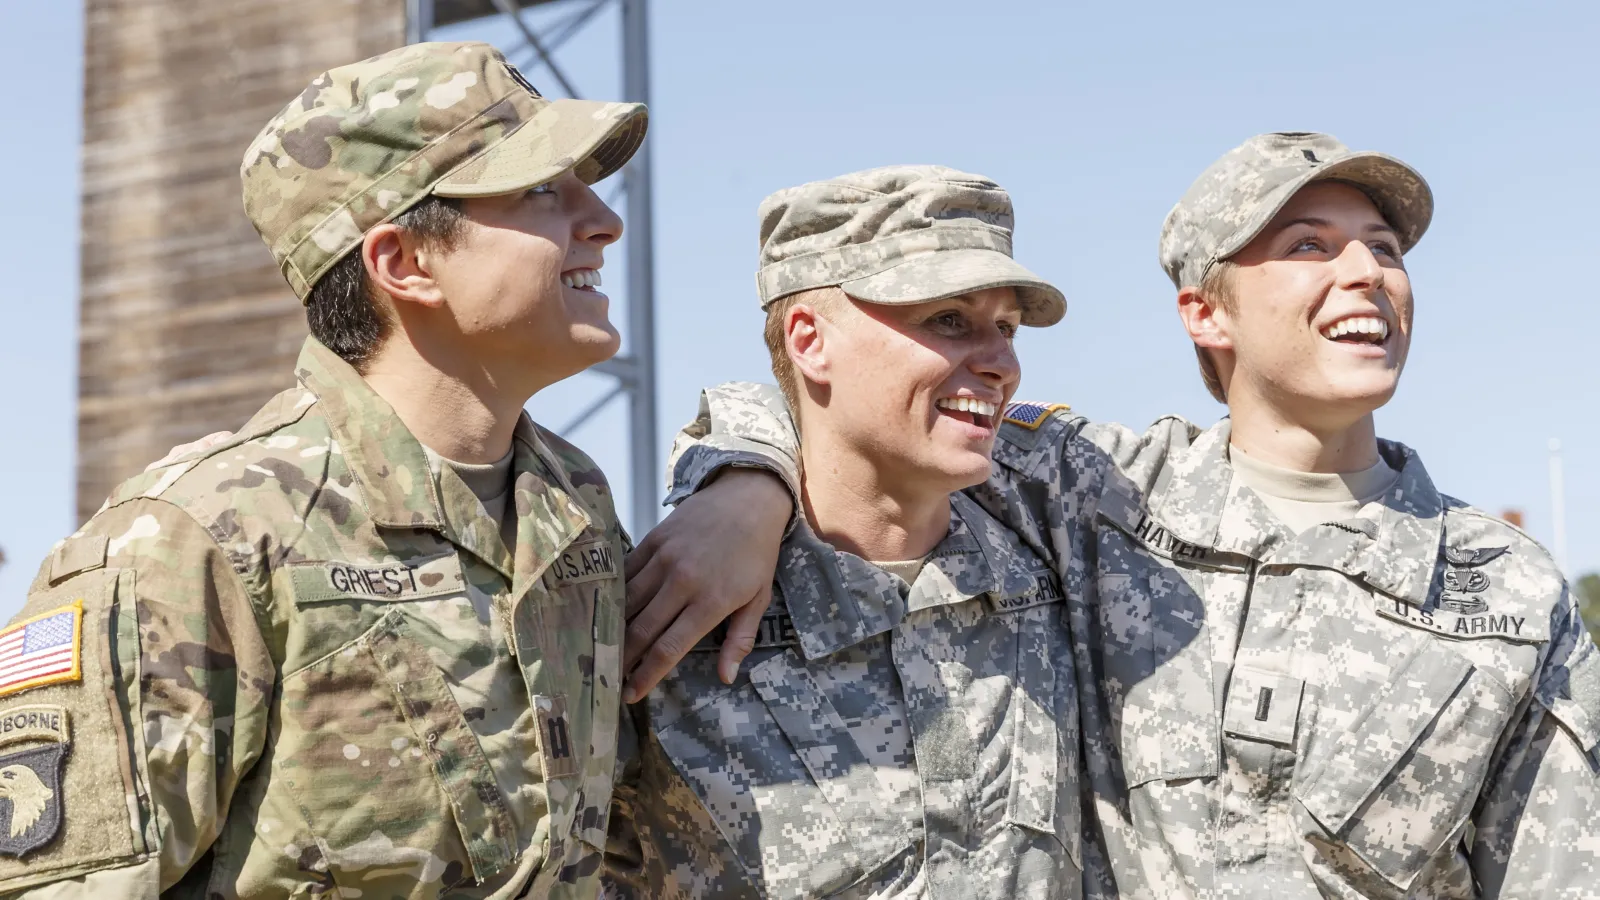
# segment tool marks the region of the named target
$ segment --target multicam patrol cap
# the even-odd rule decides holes
[[[1066,305],[1062,292],[1012,259],[1013,210],[1008,193],[988,178],[938,166],[893,166],[867,170],[777,191],[760,204],[760,265],[757,278],[762,309],[784,296],[813,288],[837,285],[855,299],[880,304],[915,304],[996,287],[1015,287],[1023,312],[1023,325],[1053,325],[1064,316]]]
[[[1400,237],[1402,253],[1411,250],[1427,229],[1434,209],[1431,189],[1418,172],[1398,159],[1373,151],[1352,151],[1332,136],[1318,133],[1288,132],[1257,135],[1218,159],[1196,180],[1166,218],[1160,240],[1160,263],[1177,287],[1198,286],[1214,264],[1235,254],[1249,243],[1302,187],[1316,180],[1334,180],[1349,183],[1367,194]]]
[[[361,242],[364,231],[396,216],[429,195],[457,198],[511,193],[547,182],[570,170],[591,184],[621,169],[643,142],[648,116],[643,104],[543,98],[490,44],[470,43],[419,43],[322,73],[262,130],[245,154],[241,169],[245,210],[301,300],[328,268]]]

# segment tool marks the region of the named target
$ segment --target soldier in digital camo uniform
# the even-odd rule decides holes
[[[1160,249],[1209,385],[1233,415],[1207,431],[1170,417],[1143,433],[1088,422],[1057,405],[1019,404],[1009,410],[996,447],[994,476],[970,495],[1054,562],[1067,591],[1098,840],[1085,840],[1087,892],[1128,897],[1592,897],[1600,895],[1600,653],[1585,633],[1561,574],[1543,549],[1515,528],[1437,491],[1414,450],[1374,437],[1371,413],[1392,394],[1409,345],[1412,293],[1400,256],[1418,242],[1432,215],[1432,195],[1420,175],[1391,157],[1348,149],[1326,134],[1262,134],[1225,155],[1201,176],[1166,220]],[[795,477],[794,437],[774,388],[723,388],[676,465],[679,487],[690,489],[723,465],[768,465]]]
[[[1010,341],[1019,324],[1049,326],[1065,314],[1062,294],[1011,259],[1010,198],[988,179],[928,165],[871,169],[778,192],[762,204],[760,289],[775,372],[797,391],[827,393],[826,402],[801,401],[807,450],[828,463],[810,469],[803,490],[808,502],[782,549],[773,600],[744,674],[727,686],[717,677],[717,639],[705,641],[644,701],[630,708],[641,749],[619,777],[605,880],[610,898],[1063,898],[1080,896],[1077,705],[1059,583],[1045,562],[958,490],[987,477],[998,414],[1020,376]]]
[[[242,163],[245,208],[310,315],[313,331],[295,368],[298,384],[274,398],[228,442],[129,481],[42,565],[22,613],[0,640],[0,893],[36,897],[595,897],[614,766],[622,625],[621,534],[605,480],[589,459],[519,413],[530,392],[616,350],[602,296],[584,288],[622,225],[586,185],[620,168],[642,141],[646,120],[641,105],[543,99],[488,45],[422,43],[324,73],[261,132]],[[383,292],[381,340],[363,347],[318,286],[337,281],[359,298]],[[494,465],[459,464],[412,433],[425,420],[433,436],[480,425]],[[478,419],[452,409],[407,419],[417,397],[393,389],[397,373],[419,393],[455,384]],[[493,306],[531,322],[510,338],[473,327]],[[470,379],[491,370],[501,393]],[[430,323],[454,313],[453,332]],[[438,369],[419,362],[422,342]],[[538,370],[530,358],[562,361]]]

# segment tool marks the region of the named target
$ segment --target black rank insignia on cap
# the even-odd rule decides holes
[[[62,775],[64,762],[71,747],[67,711],[59,706],[27,705],[0,709],[0,744],[30,742],[31,746],[0,756],[0,854],[20,857],[47,844],[58,835],[63,821]]]

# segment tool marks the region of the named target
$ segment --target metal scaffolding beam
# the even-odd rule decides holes
[[[626,395],[629,405],[629,479],[632,501],[630,528],[638,538],[657,522],[659,509],[657,447],[652,187],[649,143],[648,139],[623,171],[621,189],[625,196],[628,330],[626,352],[592,369],[616,382],[583,410],[585,414],[569,423],[564,430],[570,431],[617,396]],[[649,103],[649,77],[647,0],[407,0],[407,42],[425,41],[434,28],[497,15],[510,20],[533,56],[525,69],[531,74],[546,68],[567,96],[578,97],[577,89],[554,57],[555,50],[588,24],[607,6],[618,5],[621,23],[620,47],[623,100]],[[529,24],[520,13],[527,8],[556,5],[570,7],[568,13],[540,30]],[[525,48],[506,48],[508,57]]]

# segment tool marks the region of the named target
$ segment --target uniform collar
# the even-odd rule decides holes
[[[587,516],[573,498],[574,492],[525,412],[514,429],[513,500],[519,520],[516,548],[506,548],[496,523],[488,522],[471,490],[447,466],[436,479],[423,447],[386,401],[373,390],[350,365],[313,338],[307,338],[296,365],[297,377],[307,390],[316,395],[328,427],[356,481],[368,518],[380,527],[430,529],[473,554],[511,580],[513,571],[536,577],[558,551],[589,523]]]
[[[801,521],[783,545],[776,579],[806,659],[817,659],[894,628],[909,612],[964,602],[987,593],[998,600],[1019,596],[1034,588],[1035,563],[1014,548],[1004,529],[962,493],[952,495],[950,531],[934,550],[916,583],[903,595],[900,581],[857,555],[834,549]]]
[[[1379,452],[1400,475],[1381,501],[1384,507],[1376,522],[1360,519],[1338,525],[1321,525],[1297,536],[1288,532],[1254,491],[1237,480],[1227,454],[1231,423],[1226,418],[1199,436],[1190,446],[1174,455],[1156,480],[1148,502],[1151,517],[1173,535],[1187,543],[1225,553],[1239,554],[1263,562],[1321,566],[1343,571],[1392,596],[1420,606],[1426,599],[1443,537],[1443,502],[1416,452],[1401,444],[1380,439]]]

